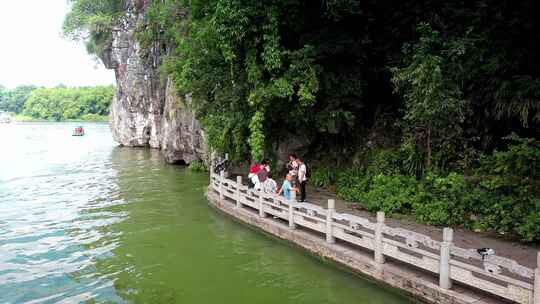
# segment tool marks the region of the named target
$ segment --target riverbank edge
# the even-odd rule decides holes
[[[108,122],[109,118],[107,114],[107,116],[103,116],[95,117],[98,119],[69,119],[57,121],[58,120],[46,119],[37,118],[30,116],[29,116],[17,114],[15,115],[10,115],[11,119],[15,122],[78,122],[82,123],[89,122]]]
[[[57,121],[53,120],[33,119],[15,119],[13,120],[14,122],[27,123],[48,122],[68,123],[106,123],[109,121],[105,120],[65,120]]]
[[[236,208],[234,204],[225,200],[220,202],[219,197],[209,186],[205,193],[210,206],[240,222],[268,234],[291,243],[322,259],[327,259],[353,272],[357,273],[394,288],[401,290],[413,298],[426,303],[455,304],[479,304],[508,303],[487,296],[481,292],[456,286],[451,290],[445,290],[440,288],[436,279],[431,275],[391,260],[379,267],[374,263],[370,253],[353,250],[341,244],[329,244],[321,237],[309,232],[299,229],[290,229],[287,224],[271,218],[262,218],[256,213],[246,208]]]

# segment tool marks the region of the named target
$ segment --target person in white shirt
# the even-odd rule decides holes
[[[252,185],[255,189],[257,189],[259,184],[258,173],[261,169],[261,165],[259,164],[253,164],[250,168],[249,172],[248,177]]]
[[[307,167],[302,158],[297,158],[296,162],[297,161],[299,165],[298,168],[298,180],[300,191],[300,202],[305,202],[306,196],[306,189],[307,175],[306,177],[307,171]]]
[[[277,185],[276,181],[272,179],[272,174],[270,173],[269,172],[267,178],[263,184],[262,188],[265,193],[273,194],[277,193]]]
[[[270,174],[270,160],[268,159],[264,159],[261,163],[259,170],[256,175],[257,175],[257,179],[254,187],[255,190],[264,190],[264,184],[268,178]]]

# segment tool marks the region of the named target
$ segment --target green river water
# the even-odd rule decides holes
[[[319,260],[294,247],[242,226],[209,207],[203,193],[207,184],[207,174],[196,174],[182,167],[165,164],[157,150],[118,147],[113,141],[107,125],[85,123],[86,137],[71,137],[75,123],[29,123],[23,124],[0,125],[2,144],[0,151],[0,303],[281,303],[389,303],[411,303],[392,289],[384,288]]]

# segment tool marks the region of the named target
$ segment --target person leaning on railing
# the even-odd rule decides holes
[[[263,183],[262,185],[262,189],[265,193],[272,194],[276,194],[277,192],[277,184],[275,180],[273,179],[272,178],[272,174],[269,172],[266,179]]]
[[[277,194],[280,195],[283,193],[283,196],[288,200],[292,199],[291,195],[291,191],[295,191],[298,192],[298,189],[292,186],[292,182],[293,178],[291,174],[287,174],[279,191]]]
[[[249,177],[250,184],[249,186],[254,188],[256,190],[261,190],[263,184],[266,180],[270,171],[270,163],[269,159],[264,159],[260,164],[256,163],[251,166],[249,170],[248,179]]]

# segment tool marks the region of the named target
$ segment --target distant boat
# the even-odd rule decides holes
[[[81,126],[80,126],[76,128],[75,128],[73,132],[72,136],[83,136],[85,135],[84,130],[85,129]]]

